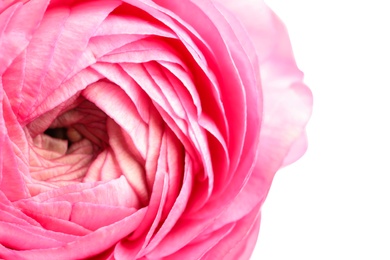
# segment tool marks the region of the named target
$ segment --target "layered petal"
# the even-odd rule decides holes
[[[0,170],[0,256],[7,259],[78,259],[82,258],[117,259],[249,259],[259,230],[260,210],[269,190],[275,172],[281,167],[298,159],[306,149],[305,125],[311,112],[312,95],[302,81],[303,75],[296,66],[286,31],[282,23],[261,1],[201,0],[166,1],[162,0],[87,0],[37,0],[33,1],[4,1],[0,3]]]

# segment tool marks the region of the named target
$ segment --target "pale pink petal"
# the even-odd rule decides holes
[[[146,149],[145,145],[147,138],[147,127],[140,117],[137,109],[132,101],[121,88],[111,83],[106,82],[98,82],[87,87],[82,93],[82,95],[92,102],[110,117],[128,134],[133,137],[133,141],[138,150],[141,151],[141,154],[145,154],[144,150]],[[104,102],[108,99],[113,102]]]
[[[244,26],[253,43],[255,49],[261,65],[265,60],[270,58],[270,54],[275,51],[281,54],[286,54],[289,59],[291,54],[291,47],[290,42],[286,33],[280,33],[281,29],[285,30],[283,25],[276,16],[266,5],[263,0],[244,0],[240,1],[230,0],[214,0],[226,8],[234,15],[235,15]]]
[[[161,118],[155,110],[152,110],[150,114],[149,127],[149,131],[147,147],[147,152],[145,162],[145,169],[146,179],[148,186],[149,190],[151,190],[155,181],[155,177],[157,170],[158,159],[161,145],[162,145],[162,139],[164,131],[163,127],[160,127],[164,124]]]
[[[134,104],[137,111],[144,122],[147,123],[149,122],[150,99],[147,95],[131,77],[123,70],[121,66],[113,64],[109,64],[95,63],[92,67],[102,75],[103,75],[109,80],[113,83],[118,85],[124,91]],[[142,151],[142,147],[139,147],[139,150]]]
[[[121,128],[111,120],[108,120],[107,124],[109,139],[110,146],[113,151],[116,160],[123,174],[137,195],[140,202],[144,205],[146,204],[149,198],[149,192],[146,187],[146,183],[144,174],[144,170],[142,166],[139,161],[137,161],[135,156],[131,152],[131,151],[124,141],[122,137]]]
[[[98,155],[89,167],[88,170],[83,179],[84,182],[107,181],[119,178],[122,174],[121,170],[115,158],[114,153],[111,148],[107,148]]]
[[[308,142],[306,132],[307,131],[303,131],[298,139],[293,143],[288,152],[288,153],[284,159],[283,164],[283,166],[286,166],[293,163],[299,159],[306,151],[308,146]]]
[[[305,85],[300,82],[293,82],[288,89],[283,90],[265,91],[265,95],[269,98],[265,103],[265,111],[267,111],[264,120],[261,133],[261,139],[260,154],[256,171],[260,171],[265,178],[272,180],[275,173],[282,165],[284,159],[291,148],[292,144],[302,135],[305,126],[311,114],[312,100],[312,95],[310,91]],[[303,149],[299,149],[295,158],[302,155]]]
[[[116,206],[133,207],[137,207],[139,203],[135,194],[124,177],[123,176],[119,178],[108,182],[86,183],[82,183],[65,186],[60,188],[51,190],[45,193],[40,194],[29,199],[35,201],[46,202],[67,201],[73,203],[80,202],[84,202]]]

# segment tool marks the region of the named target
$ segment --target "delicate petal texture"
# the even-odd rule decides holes
[[[249,259],[256,242],[260,223],[260,210],[277,169],[300,158],[308,146],[304,127],[311,113],[312,99],[311,92],[302,82],[303,75],[296,66],[286,30],[274,13],[260,0],[183,0],[179,1],[157,0],[7,0],[0,3],[0,258],[8,259]]]

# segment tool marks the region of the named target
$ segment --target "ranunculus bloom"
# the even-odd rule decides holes
[[[92,257],[107,259],[249,259],[259,231],[260,209],[269,189],[275,172],[282,166],[299,158],[306,149],[304,128],[311,111],[312,94],[302,82],[302,73],[297,69],[285,28],[278,19],[261,1],[235,0],[32,0],[28,1],[1,1],[0,9],[0,256],[7,259],[76,259]]]

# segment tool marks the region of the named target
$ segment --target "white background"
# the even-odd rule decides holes
[[[378,260],[390,260],[390,254],[390,2],[386,0],[355,1],[341,0],[267,0],[268,4],[282,19],[288,28],[298,66],[305,72],[305,81],[312,89],[314,96],[314,108],[311,120],[307,128],[309,139],[309,148],[305,156],[298,162],[278,172],[268,197],[264,205],[259,239],[252,259],[257,260],[353,260],[357,259]]]

